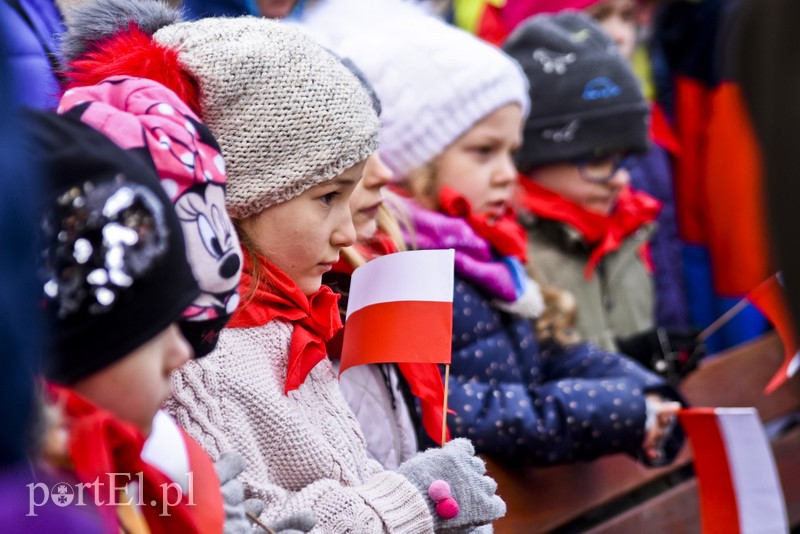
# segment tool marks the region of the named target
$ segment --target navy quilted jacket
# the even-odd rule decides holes
[[[60,89],[53,71],[56,62],[55,57],[57,36],[64,31],[61,15],[52,0],[0,0],[0,30],[5,37],[3,44],[10,69],[10,88],[12,101],[33,107],[54,109],[59,101]]]
[[[454,435],[470,438],[479,452],[519,462],[546,464],[592,459],[602,455],[621,452],[637,455],[643,440],[645,420],[644,393],[655,391],[679,401],[679,395],[660,378],[623,356],[605,352],[592,345],[581,344],[566,348],[551,342],[540,345],[530,322],[507,314],[493,307],[489,298],[457,275],[454,294],[453,348],[450,381],[449,407],[457,413],[447,420]],[[675,457],[683,441],[683,433],[678,429],[666,445],[664,463]]]

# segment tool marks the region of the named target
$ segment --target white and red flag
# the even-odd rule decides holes
[[[436,429],[444,427],[442,410],[446,395],[436,363],[450,365],[453,311],[454,251],[450,249],[400,252],[379,257],[355,269],[351,280],[340,365],[340,374],[353,366],[378,363],[397,363],[412,392],[421,401],[423,425],[430,436],[438,441]]]
[[[694,456],[694,467],[698,482],[703,534],[744,534],[789,531],[784,499],[770,444],[755,408],[694,408],[681,410],[679,414],[680,421],[690,440]]]
[[[800,366],[800,356],[797,338],[785,299],[784,290],[781,278],[781,273],[776,273],[763,282],[749,293],[746,298],[771,322],[782,341],[785,353],[784,362],[765,388],[765,393],[770,394],[795,374]]]

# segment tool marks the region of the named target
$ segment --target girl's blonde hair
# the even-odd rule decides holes
[[[556,287],[549,283],[530,261],[526,267],[527,274],[540,285],[545,307],[543,313],[534,322],[534,328],[540,341],[552,339],[563,345],[570,345],[580,341],[580,337],[575,327],[577,316],[577,303],[573,295],[569,292]],[[413,196],[423,207],[437,211],[439,207],[436,190],[437,158],[428,164],[410,173],[407,179],[407,187]]]
[[[243,255],[245,258],[249,257],[251,269],[250,273],[252,281],[243,295],[241,295],[241,301],[238,308],[241,309],[248,305],[254,298],[258,287],[264,285],[270,287],[272,283],[266,268],[261,262],[256,260],[258,252],[252,240],[241,226],[240,221],[234,219],[233,223],[238,236]]]

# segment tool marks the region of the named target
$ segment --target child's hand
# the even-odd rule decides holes
[[[678,402],[666,400],[658,394],[649,394],[645,396],[647,414],[647,418],[645,428],[645,436],[642,447],[647,457],[650,461],[655,461],[661,459],[663,452],[663,443],[669,435],[674,427],[677,413],[681,408],[681,404]]]

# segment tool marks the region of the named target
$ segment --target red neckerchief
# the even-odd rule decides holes
[[[539,185],[532,179],[522,176],[520,182],[519,200],[522,207],[542,218],[562,222],[576,229],[592,249],[585,271],[586,280],[590,279],[597,265],[605,255],[618,249],[624,239],[646,223],[653,221],[661,210],[661,202],[643,192],[634,192],[628,185],[620,192],[613,213],[607,216],[590,212],[557,194]]]
[[[437,443],[441,440],[442,418],[442,407],[444,403],[444,391],[442,378],[437,365],[429,363],[411,363],[399,362],[395,363],[409,386],[412,394],[419,399],[422,413],[422,423],[428,435]],[[359,253],[368,261],[387,254],[398,252],[398,248],[389,235],[380,230],[368,243],[355,245]],[[343,336],[343,330],[336,334],[335,340],[328,344],[332,358],[340,358]],[[354,270],[353,266],[342,256],[334,267],[332,271],[346,275],[351,275]],[[446,441],[451,438],[447,428]]]
[[[262,326],[275,319],[281,319],[291,323],[294,327],[290,345],[285,386],[286,395],[300,386],[313,368],[326,357],[326,343],[342,326],[337,306],[339,296],[326,286],[322,286],[313,296],[307,297],[291,278],[261,255],[255,254],[265,278],[257,286],[252,300],[237,309],[228,326],[234,328],[246,328]],[[240,285],[240,292],[245,295],[253,283],[252,270],[252,260],[249,253],[244,251],[244,264]]]
[[[515,214],[510,210],[500,218],[495,220],[490,220],[486,215],[473,213],[469,202],[454,190],[448,187],[441,187],[439,194],[439,203],[441,211],[448,215],[464,219],[477,234],[489,242],[494,250],[503,256],[513,256],[520,260],[523,264],[527,262],[527,238],[525,230],[517,221]]]
[[[54,404],[60,406],[66,419],[69,437],[68,452],[76,478],[87,485],[94,495],[94,502],[101,503],[99,511],[110,531],[119,531],[116,507],[103,505],[120,502],[119,496],[110,492],[112,483],[118,489],[131,481],[138,481],[140,472],[142,485],[140,489],[143,504],[140,508],[150,529],[153,534],[179,534],[201,532],[201,527],[195,523],[188,495],[183,495],[179,504],[172,505],[175,496],[171,491],[169,496],[168,515],[162,516],[163,488],[173,482],[159,470],[141,459],[141,454],[145,439],[141,431],[133,424],[120,420],[109,412],[97,407],[69,388],[47,383],[47,392]],[[133,499],[136,503],[140,497],[134,494]],[[108,477],[114,473],[113,481]]]

